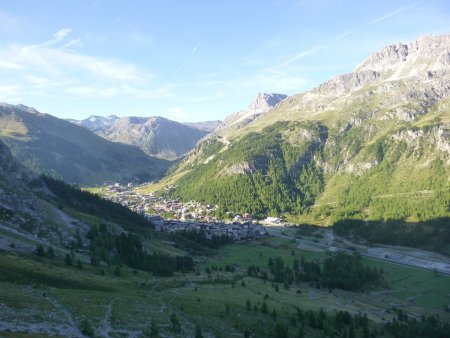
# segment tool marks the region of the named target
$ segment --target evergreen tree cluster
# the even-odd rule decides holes
[[[393,321],[389,322],[385,325],[385,330],[391,334],[396,338],[447,338],[450,334],[450,323],[441,322],[437,316],[431,316],[423,317],[419,320],[414,318],[410,318],[403,312],[397,312],[397,316]]]
[[[340,236],[359,239],[363,239],[371,243],[377,243],[421,248],[439,252],[445,254],[450,254],[450,217],[444,217],[416,223],[406,223],[402,220],[383,222],[378,221],[346,220],[336,221],[333,225],[333,232]]]
[[[140,236],[133,233],[128,233],[114,234],[108,230],[107,226],[103,224],[99,227],[95,226],[91,228],[87,236],[91,242],[90,251],[92,264],[96,265],[103,261],[109,264],[118,264],[122,263],[132,268],[148,271],[159,276],[170,276],[175,272],[188,272],[194,270],[194,262],[191,256],[172,256],[155,253],[151,254],[147,253],[142,243]]]
[[[315,261],[307,262],[302,258],[301,260],[295,259],[290,267],[281,257],[269,258],[268,263],[268,271],[261,269],[256,266],[249,266],[247,272],[248,276],[270,279],[275,282],[284,283],[286,287],[293,283],[308,282],[319,287],[332,289],[336,288],[345,290],[360,291],[372,287],[383,285],[384,281],[383,272],[363,265],[360,256],[341,253],[327,258],[321,264]]]
[[[323,186],[323,175],[311,160],[315,153],[321,150],[318,143],[309,143],[304,140],[286,136],[288,134],[295,135],[297,130],[308,130],[314,137],[323,138],[327,128],[318,123],[296,123],[278,122],[271,126],[266,128],[260,133],[250,133],[229,147],[225,155],[219,154],[207,163],[198,163],[195,169],[182,177],[178,182],[178,189],[172,194],[187,200],[193,199],[221,205],[222,209],[241,213],[248,212],[256,216],[262,217],[271,214],[277,214],[282,212],[301,213],[306,211],[307,207],[313,204],[316,196],[321,193]],[[243,173],[227,175],[223,175],[223,160],[231,164],[250,163],[255,167],[252,173]],[[205,145],[205,152],[210,153],[212,148],[218,147],[215,143]]]
[[[180,247],[194,255],[203,254],[208,254],[212,250],[216,250],[221,247],[232,243],[232,239],[230,237],[223,235],[219,236],[213,235],[209,240],[206,236],[205,231],[201,230],[184,230],[182,231],[178,231],[171,234],[171,239]]]
[[[111,222],[119,224],[126,230],[143,233],[147,233],[153,227],[152,223],[147,220],[142,216],[121,205],[102,198],[97,195],[84,191],[58,180],[45,176],[41,176],[40,180],[37,180],[32,183],[34,186],[44,184],[54,195],[57,203],[62,207],[66,206],[87,214],[91,214]]]

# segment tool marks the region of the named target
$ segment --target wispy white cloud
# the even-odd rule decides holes
[[[67,94],[76,96],[109,98],[121,95],[141,99],[167,97],[172,94],[168,88],[150,89],[156,86],[154,75],[130,63],[87,55],[69,48],[81,45],[81,40],[76,38],[67,40],[71,30],[67,28],[55,33],[52,39],[40,44],[24,45],[9,45],[0,50],[0,76],[11,80],[8,85],[3,84],[0,89],[0,99],[10,99],[19,95],[31,95],[46,96]]]
[[[128,36],[132,41],[138,44],[145,45],[150,43],[153,41],[152,37],[137,30],[133,30]]]
[[[390,12],[371,21],[362,26],[356,27],[345,32],[333,38],[335,39],[332,40],[336,41],[340,40],[364,28],[381,22],[399,14],[408,10],[418,5],[420,3],[416,2],[415,2],[410,5],[402,7]]]
[[[333,40],[336,41],[340,40],[350,35],[356,31],[356,29],[351,29],[353,30],[350,30],[339,35],[334,38]]]
[[[201,43],[199,40],[192,49],[191,52],[193,54],[195,54],[201,44]]]
[[[282,63],[281,66],[286,66],[297,61],[302,58],[306,56],[314,53],[318,51],[323,48],[324,48],[324,45],[317,45],[308,50],[301,52],[294,57],[287,60]]]
[[[369,26],[378,23],[396,15],[397,15],[414,7],[418,5],[418,2],[415,2],[411,4],[411,5],[399,8],[382,16],[371,21],[366,25]]]
[[[19,64],[12,62],[4,60],[0,60],[0,68],[14,70],[24,69],[24,67]]]
[[[142,81],[150,78],[153,76],[140,70],[134,65],[112,60],[103,59],[66,50],[63,48],[55,48],[49,45],[54,44],[48,42],[40,45],[14,46],[7,48],[0,52],[0,68],[19,69],[31,71],[38,70],[46,72],[53,75],[60,75],[77,70],[82,70],[92,75],[99,76],[110,79],[126,81]],[[54,35],[56,38],[49,41],[55,41],[62,38],[68,34],[66,29]],[[62,46],[67,48],[80,42],[76,40],[73,40]]]
[[[62,41],[63,39],[73,30],[69,28],[65,28],[58,31],[54,34],[53,39],[47,41],[41,44],[43,46],[50,46]]]
[[[73,39],[68,42],[60,47],[60,49],[64,49],[74,46],[80,47],[81,45],[82,47],[82,43],[81,39]]]

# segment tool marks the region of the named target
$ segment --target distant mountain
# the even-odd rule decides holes
[[[97,132],[98,135],[108,140],[137,146],[150,156],[155,156],[162,159],[173,160],[179,158],[186,153],[193,149],[199,140],[209,133],[208,131],[166,119],[162,117],[125,117],[119,119],[110,127]]]
[[[254,100],[249,106],[246,110],[240,111],[228,116],[217,129],[216,131],[220,133],[224,133],[229,129],[239,129],[246,126],[258,117],[264,113],[270,110],[287,97],[287,95],[274,93],[270,94],[264,93],[259,93]]]
[[[287,214],[301,215],[308,222],[327,224],[339,219],[355,218],[371,220],[402,220],[417,221],[448,216],[450,163],[450,35],[437,36],[424,36],[410,43],[388,46],[373,54],[351,73],[338,76],[309,91],[285,98],[274,107],[247,123],[248,112],[235,114],[225,120],[224,125],[199,144],[167,180],[178,187],[174,194],[185,200],[201,200],[217,204],[227,210],[252,213],[261,216]],[[267,100],[263,96],[258,102]]]
[[[187,122],[183,123],[184,125],[208,132],[209,133],[213,132],[215,129],[221,125],[222,121],[218,120],[214,120],[214,121],[192,122]]]
[[[170,162],[150,157],[136,147],[107,141],[84,128],[64,120],[45,114],[40,113],[32,108],[21,105],[16,106],[3,103],[0,106],[0,139],[7,144],[18,161],[38,173],[43,173],[61,178],[67,182],[86,185],[101,184],[105,181],[126,181],[131,180],[146,181],[160,178],[171,164]]]
[[[88,129],[94,132],[96,132],[101,131],[110,127],[120,118],[114,115],[106,116],[107,117],[101,116],[91,115],[91,116],[85,119],[81,120],[72,119],[68,119],[66,120],[70,122],[79,125]]]

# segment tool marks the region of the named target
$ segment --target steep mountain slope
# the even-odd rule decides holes
[[[315,222],[329,223],[333,220],[351,217],[375,219],[401,219],[420,220],[449,215],[450,135],[450,35],[438,36],[424,36],[409,44],[399,44],[387,47],[371,56],[351,73],[336,77],[309,91],[287,98],[252,122],[239,129],[231,128],[214,134],[200,144],[185,161],[180,164],[173,177],[178,187],[175,193],[185,199],[206,200],[237,212],[250,212],[260,215],[287,213],[300,214]]]
[[[13,233],[20,233],[44,239],[56,245],[67,243],[74,239],[77,227],[84,228],[83,223],[71,222],[72,219],[54,206],[47,202],[37,196],[36,192],[40,192],[49,193],[44,187],[33,192],[32,187],[38,181],[38,177],[18,163],[13,157],[7,146],[0,140],[0,229]],[[29,247],[26,243],[22,243],[16,248],[19,250],[31,251],[35,247]],[[5,242],[0,239],[0,248],[5,247]]]
[[[44,173],[61,178],[68,182],[90,185],[103,183],[110,180],[119,181],[134,180],[148,180],[160,178],[171,163],[166,161],[149,157],[136,147],[110,142],[97,136],[86,129],[50,115],[40,113],[33,109],[22,106],[15,106],[2,103],[0,107],[0,137],[9,147],[16,158],[22,163],[38,173]]]
[[[79,125],[88,129],[91,131],[96,132],[101,131],[110,127],[120,118],[114,115],[106,116],[107,117],[101,116],[91,115],[91,116],[85,119],[81,120],[72,119],[68,119],[66,120],[70,122]]]
[[[206,131],[160,117],[125,117],[116,121],[110,128],[97,132],[97,135],[114,142],[118,142],[137,146],[149,155],[158,157],[164,159],[173,160],[178,158],[193,149],[199,140],[209,133]]]

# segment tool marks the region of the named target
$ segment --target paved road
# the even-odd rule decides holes
[[[378,247],[374,248],[363,246],[359,245],[357,246],[364,248],[365,252],[360,250],[356,250],[361,256],[390,263],[431,271],[436,271],[450,276],[450,259],[446,260],[428,260],[424,258],[421,258],[398,251],[392,248],[386,248]],[[300,247],[303,245],[314,247],[327,251],[333,251],[346,252],[352,254],[356,252],[342,247],[341,247],[300,239],[294,237],[281,234],[279,229],[268,228],[268,232],[272,235],[279,237],[290,239],[294,239],[299,243]]]

